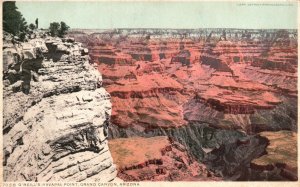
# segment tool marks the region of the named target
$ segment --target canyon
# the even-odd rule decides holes
[[[298,103],[297,77],[298,59],[297,30],[252,30],[230,29],[120,29],[104,30],[72,29],[65,38],[50,37],[41,30],[37,30],[34,37],[25,42],[15,42],[11,34],[4,32],[3,39],[3,163],[4,181],[34,181],[38,182],[59,181],[74,182],[166,181],[298,181],[297,160]]]
[[[297,122],[297,104],[298,100],[297,79],[298,58],[297,49],[297,30],[258,30],[224,29],[133,29],[93,30],[76,29],[67,35],[82,43],[88,49],[91,62],[102,75],[104,87],[111,96],[112,112],[108,130],[109,146],[118,169],[118,177],[126,181],[161,180],[262,180],[297,180]],[[173,150],[166,155],[164,149]],[[132,162],[131,157],[138,159]],[[288,149],[282,147],[289,144]],[[173,173],[175,166],[177,172]],[[182,161],[178,161],[179,156]]]

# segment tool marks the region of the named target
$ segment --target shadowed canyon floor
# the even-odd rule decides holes
[[[118,168],[118,176],[125,180],[196,180],[197,176],[199,180],[297,180],[296,148],[297,122],[297,36],[296,30],[257,30],[217,29],[185,30],[133,29],[118,29],[102,31],[75,30],[69,34],[88,48],[91,60],[102,74],[104,87],[111,94],[112,109],[111,124],[109,128],[109,142],[114,160]],[[173,152],[164,156],[160,151],[166,147],[171,147]],[[176,158],[184,159],[177,173],[171,173],[179,162]],[[288,144],[289,150],[280,150]],[[184,149],[172,148],[173,144]],[[150,160],[156,164],[149,164]]]

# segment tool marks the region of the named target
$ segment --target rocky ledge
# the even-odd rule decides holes
[[[166,136],[157,136],[148,138],[140,137],[135,137],[115,139],[109,141],[109,145],[113,158],[114,159],[118,169],[118,177],[126,181],[204,181],[211,180],[216,181],[221,180],[208,170],[204,164],[198,163],[194,157],[188,153],[187,149],[181,144]]]
[[[36,181],[40,182],[51,181],[95,181],[107,182],[115,179],[117,172],[108,147],[107,136],[107,131],[111,113],[110,96],[102,86],[102,76],[88,61],[88,50],[81,47],[81,44],[76,42],[72,39],[49,38],[37,38],[25,43],[16,43],[10,42],[9,35],[5,34],[3,50],[4,62],[4,86],[3,90],[4,108],[3,130],[4,154],[4,181]]]
[[[289,131],[282,130],[282,131],[273,132],[267,131],[261,132],[260,135],[268,139],[269,143],[266,150],[266,154],[265,154],[260,157],[255,159],[251,162],[251,166],[255,172],[261,172],[261,178],[265,177],[269,178],[276,177],[275,180],[281,180],[285,178],[295,182],[298,179],[297,174],[297,133]]]

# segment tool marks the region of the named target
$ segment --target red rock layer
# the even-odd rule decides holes
[[[108,35],[98,33],[91,35],[84,39],[92,54],[91,59],[98,65],[98,69],[103,75],[104,85],[112,97],[113,108],[112,117],[112,122],[121,127],[133,127],[141,131],[157,127],[170,128],[185,125],[191,120],[202,120],[196,115],[186,115],[188,111],[194,110],[187,103],[193,100],[203,104],[214,111],[232,115],[254,115],[260,110],[275,110],[277,106],[283,102],[281,97],[297,97],[297,45],[294,38],[289,35],[284,35],[279,31],[265,34],[242,32],[215,33],[203,38],[202,35],[198,38],[186,36],[181,38],[171,34],[161,35],[151,34],[147,35],[134,31],[126,34],[122,33]],[[235,126],[244,126],[243,121],[234,121]],[[73,36],[79,40],[84,38],[75,34]],[[201,109],[197,114],[206,112]]]
[[[216,180],[221,180],[217,177],[216,177],[206,169],[205,165],[197,163],[187,152],[186,148],[180,144],[169,139],[165,136],[157,136],[159,137],[145,138],[138,137],[115,139],[109,141],[109,146],[112,151],[112,156],[118,167],[118,177],[126,181],[171,181]]]

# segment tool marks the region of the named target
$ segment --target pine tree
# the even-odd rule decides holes
[[[50,27],[49,28],[51,36],[58,36],[60,28],[60,24],[57,22],[52,22],[51,24],[50,22]]]
[[[66,34],[70,27],[64,22],[59,22],[61,23],[56,22],[52,22],[51,24],[50,22],[50,26],[49,28],[51,36],[55,36],[64,37],[65,33]]]
[[[32,31],[33,30],[36,28],[36,25],[32,23],[29,25],[29,27]]]
[[[14,1],[7,1],[3,3],[3,30],[12,34],[15,36],[17,36],[24,35],[28,30],[27,22],[20,12],[18,11]]]
[[[63,37],[69,29],[70,28],[65,22],[61,22],[60,24],[59,37]]]

